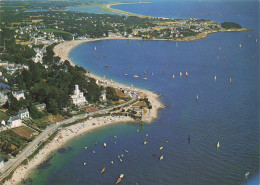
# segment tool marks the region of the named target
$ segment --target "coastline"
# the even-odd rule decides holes
[[[54,139],[40,150],[37,155],[36,155],[29,161],[27,165],[20,165],[14,172],[12,178],[8,180],[3,183],[5,185],[12,185],[21,183],[24,179],[26,179],[32,170],[34,169],[43,162],[49,156],[55,151],[62,147],[63,145],[72,139],[80,136],[87,132],[91,132],[91,130],[97,129],[101,127],[113,124],[129,122],[136,122],[131,117],[119,116],[115,117],[109,116],[110,117],[105,117],[93,118],[83,122],[60,129]]]
[[[28,177],[31,171],[36,168],[40,164],[53,152],[57,150],[70,140],[94,129],[113,124],[129,122],[137,122],[132,117],[118,116],[114,117],[108,116],[110,117],[103,117],[93,118],[71,126],[60,129],[54,139],[50,143],[45,146],[29,161],[27,165],[20,165],[14,172],[11,179],[8,180],[3,183],[5,185],[9,185],[18,184]],[[126,85],[118,83],[105,80],[108,85],[118,88],[124,88],[133,91],[144,93],[151,103],[153,108],[143,117],[142,121],[137,121],[144,123],[149,123],[158,118],[158,110],[166,107],[157,99],[161,96],[151,91],[130,87]],[[70,51],[75,47],[85,42],[104,40],[119,39],[123,39],[120,37],[118,38],[92,39],[68,41],[58,44],[53,50],[56,56],[60,56],[62,60],[68,60],[73,66],[75,65],[72,60],[68,57]],[[88,74],[89,76],[97,80],[104,80],[100,77],[93,74]],[[139,40],[137,37],[133,40]]]
[[[143,18],[157,19],[161,18],[162,19],[168,19],[166,18],[161,17],[147,16],[133,13],[120,10],[113,8],[110,6],[120,5],[135,4],[144,4],[153,3],[151,2],[134,2],[132,3],[112,3],[101,5],[101,7],[103,10],[112,12],[117,13],[123,15],[131,16],[135,16]]]

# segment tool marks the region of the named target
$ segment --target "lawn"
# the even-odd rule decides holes
[[[8,120],[10,116],[2,111],[0,111],[0,121],[3,120],[7,121]]]
[[[40,29],[40,31],[50,33],[62,33],[72,35],[71,33],[61,30],[55,29],[45,28],[47,29]]]

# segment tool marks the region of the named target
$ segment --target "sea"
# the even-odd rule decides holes
[[[55,152],[43,163],[30,173],[30,180],[21,184],[71,185],[75,184],[106,185],[115,184],[119,174],[125,174],[120,184],[159,185],[222,185],[259,184],[259,124],[260,90],[259,63],[259,1],[163,1],[155,0],[148,4],[118,5],[112,7],[122,10],[145,15],[174,18],[199,18],[221,22],[236,22],[252,31],[242,32],[227,32],[210,34],[207,38],[188,42],[124,40],[110,40],[85,43],[74,48],[69,55],[74,63],[87,69],[94,74],[105,77],[114,81],[153,91],[161,95],[160,100],[166,105],[165,109],[159,110],[159,117],[151,123],[143,125],[135,123],[120,123],[101,128],[77,137],[64,145],[64,148]],[[103,166],[107,170],[101,174]],[[107,147],[103,148],[103,143],[107,143]],[[220,148],[215,147],[219,141]],[[132,78],[136,74],[140,78]],[[164,156],[163,160],[159,160],[160,156]],[[149,143],[144,146],[144,140]],[[145,76],[149,80],[142,80]],[[188,77],[184,76],[187,71]]]

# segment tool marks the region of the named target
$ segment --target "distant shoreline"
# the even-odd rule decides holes
[[[124,15],[131,16],[135,16],[143,18],[157,19],[159,18],[163,19],[167,19],[169,18],[157,17],[151,16],[147,16],[139,14],[137,14],[133,13],[120,10],[113,8],[110,7],[112,6],[126,4],[126,5],[129,4],[149,4],[153,2],[134,2],[132,3],[116,3],[101,5],[101,8],[107,11],[108,11],[121,14]]]

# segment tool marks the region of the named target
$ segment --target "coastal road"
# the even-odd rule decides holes
[[[128,106],[138,100],[138,95],[135,95],[130,101],[120,105],[114,106],[96,111],[86,114],[77,115],[57,123],[50,125],[20,152],[16,158],[12,159],[5,163],[5,165],[0,175],[0,181],[9,174],[16,168],[41,145],[42,142],[44,141],[53,133],[60,127],[65,124],[67,124],[75,122],[75,121],[83,119],[89,116],[93,116],[95,114],[104,113],[108,113],[114,109],[115,108],[124,107]]]

